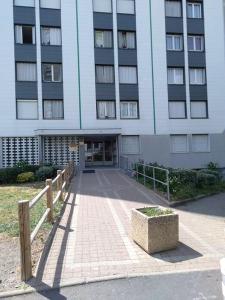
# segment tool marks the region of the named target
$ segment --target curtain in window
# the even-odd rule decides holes
[[[187,14],[188,12],[188,18],[202,18],[202,8],[201,3],[188,3],[188,9]]]
[[[17,100],[17,118],[20,119],[37,119],[38,117],[38,110],[37,101],[35,100]]]
[[[183,69],[179,68],[168,68],[168,84],[183,84]]]
[[[140,150],[139,137],[137,136],[122,136],[122,153],[125,154],[139,154]]]
[[[17,63],[17,80],[20,81],[36,81],[36,64],[32,63]]]
[[[166,1],[166,16],[171,17],[181,17],[182,13],[181,15],[181,2],[179,1]]]
[[[134,14],[135,12],[135,1],[133,0],[117,0],[117,12],[119,13],[130,14]]]
[[[115,118],[115,102],[113,101],[98,101],[97,104],[98,114],[98,118],[101,119],[111,118]]]
[[[174,36],[174,46],[175,50],[182,50],[183,46],[182,48],[182,37],[180,36]]]
[[[45,45],[50,45],[50,28],[42,28],[41,30],[42,44]]]
[[[63,117],[63,101],[59,100],[44,100],[44,119],[62,119]]]
[[[194,118],[206,118],[207,116],[207,106],[205,101],[192,101],[191,104],[191,117]]]
[[[167,50],[173,50],[173,39],[171,35],[167,35],[166,42],[167,40]]]
[[[113,47],[112,46],[112,32],[110,31],[96,31],[95,33],[96,47],[109,48]]]
[[[176,118],[180,119],[178,118],[184,118],[186,117],[185,102],[181,101],[170,101],[169,104],[169,117],[172,118],[176,119]]]
[[[138,117],[137,102],[121,102],[121,118],[136,118]]]
[[[176,35],[167,35],[167,50],[182,50],[183,48],[183,41],[182,36]]]
[[[32,43],[35,44],[36,42],[36,33],[34,25],[32,28]]]
[[[96,66],[96,82],[99,83],[113,83],[114,81],[114,73],[113,75],[114,68],[111,66]]]
[[[206,81],[205,74],[205,69],[190,69],[190,84],[203,85],[204,85]]]
[[[46,8],[59,9],[61,8],[61,0],[42,0],[40,1],[40,5],[42,8]]]
[[[209,150],[209,136],[207,135],[192,135],[192,151],[195,152],[208,152]]]
[[[112,5],[111,0],[93,0],[93,8],[95,12],[102,12],[111,13],[112,11]]]
[[[14,5],[19,6],[25,6],[34,7],[35,5],[34,4],[34,0],[14,0]]]
[[[23,35],[22,26],[16,25],[15,27],[15,31],[16,43],[21,44],[23,44]]]
[[[137,68],[135,67],[119,67],[119,73],[120,83],[123,84],[137,84]]]
[[[204,49],[204,40],[202,36],[188,36],[188,50],[191,51],[203,51]]]
[[[61,45],[61,32],[60,28],[50,28],[50,44],[53,45]]]
[[[187,135],[173,135],[175,136],[171,136],[171,149],[173,153],[184,153],[188,151],[188,148]]]
[[[124,32],[120,31],[119,34],[119,48],[134,49],[135,47],[135,33],[133,32]]]

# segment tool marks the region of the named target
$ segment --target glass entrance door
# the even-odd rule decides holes
[[[92,166],[108,166],[113,165],[113,141],[86,141],[85,144],[85,164],[87,167]]]

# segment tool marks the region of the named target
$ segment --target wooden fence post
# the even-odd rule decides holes
[[[19,223],[20,240],[21,260],[21,280],[24,281],[29,280],[32,276],[32,270],[31,251],[30,230],[30,215],[29,202],[28,200],[26,201],[19,201],[18,205]]]
[[[59,174],[59,179],[57,181],[57,190],[60,191],[61,191],[60,197],[60,201],[62,201],[63,197],[62,196],[62,176],[61,172],[62,174],[61,170],[57,170],[57,177]]]
[[[53,194],[52,183],[52,179],[47,179],[46,182],[46,186],[49,186],[49,188],[46,194],[47,196],[47,208],[50,208],[50,211],[48,215],[48,221],[49,223],[53,223],[54,218],[53,215]]]

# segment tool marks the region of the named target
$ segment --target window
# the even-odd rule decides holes
[[[169,17],[181,17],[182,15],[182,8],[181,1],[166,1],[166,16]]]
[[[207,117],[207,102],[205,101],[191,101],[191,118],[196,119],[208,118]]]
[[[37,79],[36,64],[34,63],[17,63],[16,65],[16,69],[17,81],[36,81]]]
[[[112,31],[105,31],[95,30],[95,47],[100,48],[112,48],[113,45],[112,40],[113,40],[112,35]]]
[[[44,119],[63,119],[63,101],[61,100],[44,100],[43,103],[43,115]]]
[[[120,84],[137,84],[137,69],[136,67],[132,67],[124,66],[125,67],[120,66],[119,69],[119,78]]]
[[[120,107],[121,119],[137,119],[138,117],[138,102],[136,101],[123,101],[120,103]]]
[[[61,7],[61,0],[40,0],[40,7],[43,8],[56,9],[60,9]]]
[[[189,71],[190,75],[190,84],[195,85],[205,85],[206,83],[206,78],[205,69],[201,68],[196,68],[198,69],[192,68],[191,67]]]
[[[96,12],[111,13],[112,11],[112,0],[93,0],[93,8],[94,12]]]
[[[185,119],[186,117],[186,105],[185,101],[169,101],[169,118],[172,119]]]
[[[29,120],[38,119],[38,101],[36,100],[18,100],[16,101],[17,105],[17,119],[24,120]]]
[[[125,154],[139,154],[140,150],[139,136],[122,136],[122,153]]]
[[[171,135],[171,152],[174,153],[187,153],[188,151],[188,144],[187,135]]]
[[[15,39],[17,44],[35,44],[35,28],[34,26],[30,26],[16,25],[15,28]]]
[[[117,11],[118,13],[127,14],[134,14],[135,12],[135,1],[133,0],[117,0]]]
[[[197,135],[192,135],[192,151],[195,152],[209,152],[210,150],[210,146],[209,135],[207,134],[195,134]]]
[[[14,5],[17,6],[21,6],[34,7],[35,5],[35,0],[14,0]]]
[[[60,64],[43,64],[42,68],[43,74],[43,81],[46,82],[61,82],[62,80],[62,65]]]
[[[184,73],[183,68],[168,68],[168,84],[173,84],[180,85],[184,84]]]
[[[135,49],[136,45],[135,36],[135,32],[129,32],[123,31],[119,31],[118,36],[118,40],[119,48],[122,49]]]
[[[193,3],[189,2],[187,5],[187,17],[190,18],[202,18],[202,4],[200,3]]]
[[[188,38],[188,50],[191,51],[197,51],[201,52],[204,51],[204,37],[202,36],[195,36],[189,35]]]
[[[115,119],[116,115],[115,108],[115,101],[97,101],[97,118],[100,119]]]
[[[112,66],[107,66],[97,65],[96,68],[96,82],[99,83],[114,83],[114,67]]]
[[[183,39],[182,35],[177,35],[167,34],[167,39],[166,37],[167,45],[167,50],[178,51],[182,51],[183,49]]]
[[[57,46],[61,45],[62,41],[61,40],[61,30],[60,28],[48,27],[42,27],[41,30],[41,39],[42,45]]]

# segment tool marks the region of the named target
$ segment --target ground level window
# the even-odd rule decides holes
[[[195,134],[197,135],[192,135],[192,151],[195,152],[209,152],[210,150],[210,144],[209,135],[207,134]]]
[[[188,142],[187,135],[171,135],[171,152],[174,153],[187,153],[188,151]]]
[[[121,149],[123,154],[139,154],[140,151],[140,147],[139,136],[122,136],[122,149]]]
[[[44,100],[43,103],[43,115],[44,119],[63,119],[63,100]]]

